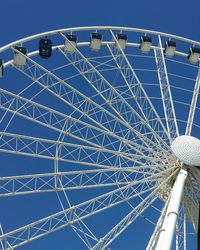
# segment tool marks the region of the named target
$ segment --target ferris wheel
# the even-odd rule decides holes
[[[54,233],[60,244],[56,249],[89,249],[93,250],[112,249],[160,250],[179,249],[194,249],[200,238],[200,139],[200,72],[199,68],[200,42],[169,34],[141,29],[122,27],[97,26],[70,28],[50,31],[24,38],[0,48],[0,152],[1,166],[0,189],[1,208],[0,227],[0,249],[39,249],[35,244],[43,239],[48,241]],[[68,243],[73,233],[74,239]]]

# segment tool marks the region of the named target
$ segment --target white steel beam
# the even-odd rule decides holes
[[[134,180],[134,172],[130,170],[115,168],[117,169],[99,169],[91,170],[75,171],[52,173],[18,176],[0,177],[0,197],[19,195],[38,193],[45,192],[53,192],[57,191],[70,190],[90,188],[95,188],[111,186],[124,185],[129,183]],[[56,185],[54,184],[56,179]],[[123,171],[123,175],[121,174]],[[140,173],[140,171],[137,172]]]
[[[177,40],[178,40],[195,45],[200,46],[200,42],[190,39],[179,36],[174,35],[167,33],[159,32],[151,30],[135,28],[130,27],[112,26],[87,26],[83,27],[76,27],[60,29],[45,32],[29,36],[30,37],[23,38],[21,39],[6,45],[0,48],[0,53],[16,45],[25,43],[26,42],[40,38],[47,36],[58,35],[56,34],[65,33],[69,33],[73,32],[86,31],[91,30],[89,31],[104,30],[112,30],[130,32],[134,32],[144,34],[149,34],[158,35],[162,36],[166,38],[171,38]]]
[[[130,140],[136,140],[147,147],[154,147],[155,149],[159,146],[157,144],[148,138],[148,133],[145,134],[131,126],[126,122],[123,121],[116,116],[111,113],[100,105],[99,105],[70,85],[63,80],[58,77],[28,57],[24,55],[26,57],[28,64],[23,68],[19,68],[12,64],[15,68],[38,84],[65,103],[81,114],[80,119],[83,117],[91,121],[97,125],[97,127],[100,127],[105,130],[114,133],[121,133],[121,136],[126,138],[128,134]],[[162,147],[159,147],[159,151],[167,152]],[[140,121],[135,126],[141,126]],[[119,128],[119,130],[115,132],[115,128]],[[169,150],[168,145],[164,145],[168,148]]]
[[[163,225],[165,217],[165,216],[169,202],[169,197],[167,201],[166,201],[159,218],[157,222],[156,227],[155,227],[152,235],[150,239],[146,248],[146,250],[155,250],[155,247],[157,243],[159,237],[162,232]]]
[[[132,167],[134,163],[139,166],[146,166],[140,159],[145,159],[150,162],[154,163],[155,162],[159,163],[162,159],[149,156],[145,156],[123,152],[106,149],[102,148],[97,148],[83,145],[57,141],[47,139],[28,136],[17,134],[2,132],[0,132],[0,152],[4,152],[35,157],[44,158],[52,160],[59,159],[57,160],[74,163],[85,164],[91,166],[111,168],[113,167],[113,162],[119,158],[121,159],[120,167]],[[59,145],[60,151],[58,156],[55,155],[56,149]],[[167,159],[163,158],[163,164],[165,165]]]
[[[157,194],[162,186],[164,184],[178,171],[175,171],[172,175],[168,176],[163,182],[156,187],[154,187],[154,190],[143,199],[141,201],[138,205],[134,207],[130,213],[126,216],[113,228],[102,238],[99,241],[92,249],[93,250],[102,250],[109,246],[113,241],[116,237],[117,237],[134,221],[150,206],[151,206],[153,202],[157,199]]]
[[[139,154],[144,155],[143,152],[147,151],[156,152],[152,149],[138,144],[131,140],[128,140],[119,136],[116,134],[109,131],[104,130],[93,125],[82,121],[77,119],[72,116],[64,114],[48,107],[32,101],[25,98],[2,89],[0,89],[0,108],[6,111],[22,117],[29,120],[33,122],[54,130],[58,132],[74,138],[96,147],[111,147],[113,144],[113,149],[118,150],[117,145],[122,142],[123,146],[123,149],[127,151],[129,148],[132,152],[136,152]],[[105,143],[106,141],[110,141],[110,143]]]
[[[163,230],[164,231],[162,237],[160,237],[157,244],[160,247],[156,250],[161,250],[165,249],[166,250],[170,250],[172,246],[173,238],[174,236],[177,219],[183,193],[185,181],[187,177],[187,169],[182,168],[177,176],[175,183],[172,190],[168,208],[166,212],[166,219],[167,219],[165,227]]]
[[[186,187],[183,199],[184,203],[184,209],[186,213],[188,219],[191,221],[195,232],[197,233],[198,227],[198,220],[199,206],[200,194],[199,189],[200,191],[200,187],[199,178],[195,179],[198,175],[198,168],[196,172],[194,168],[194,173],[189,173],[187,180],[188,184]]]
[[[195,84],[192,98],[191,102],[190,107],[187,123],[185,133],[185,135],[190,135],[192,130],[193,122],[195,114],[196,109],[197,101],[199,97],[200,89],[200,66],[199,68]]]
[[[5,234],[3,232],[2,225],[0,223],[0,235],[1,235]],[[1,249],[4,250],[6,249],[4,248],[2,240],[0,240]]]
[[[109,169],[100,169],[90,170],[74,171],[53,173],[49,173],[28,175],[14,176],[0,177],[0,197],[20,195],[34,194],[46,192],[54,192],[58,191],[71,190],[91,188],[95,188],[111,186],[124,185],[137,181],[137,177],[140,175],[145,175],[145,179],[148,176],[152,176],[152,180],[154,179],[152,171],[148,171],[142,168],[135,169],[131,168],[113,168]],[[141,183],[146,183],[146,181],[141,178]],[[172,171],[172,169],[167,169],[168,172]]]
[[[163,123],[158,114],[147,94],[134,69],[128,59],[126,55],[122,49],[112,30],[110,30],[113,39],[116,45],[112,46],[108,45],[109,50],[124,80],[125,84],[125,85],[128,89],[132,98],[133,102],[135,102],[138,108],[140,113],[142,114],[143,118],[147,123],[150,128],[153,129],[154,133],[152,133],[152,138],[156,137],[157,141],[158,139],[161,144],[164,142],[162,141],[167,142],[168,138],[167,132],[163,124]],[[122,84],[121,82],[121,86],[123,86]]]
[[[36,123],[54,130],[58,132],[82,141],[94,146],[99,147],[104,144],[104,140],[100,141],[101,137],[107,137],[105,138],[113,137],[113,133],[110,133],[92,125],[84,122],[73,117],[69,115],[64,114],[48,107],[32,101],[25,98],[2,89],[0,89],[0,108],[6,111],[22,117]]]
[[[105,250],[121,233],[132,223],[149,207],[150,207],[157,198],[155,195],[155,191],[152,192],[152,193],[142,200],[140,204],[138,205],[125,217],[113,228],[102,238],[99,241],[91,250]]]
[[[161,38],[162,37],[158,36],[159,41],[158,46],[158,48],[154,49],[155,59],[157,67],[157,70],[160,87],[161,94],[166,124],[168,133],[170,139],[170,143],[175,138],[179,136],[179,132],[178,127],[176,116],[174,106],[169,82],[167,69],[164,56]]]
[[[144,185],[137,185],[136,189],[132,186],[136,186],[138,183],[134,182],[127,185],[105,194],[99,196],[95,198],[82,203],[78,205],[75,205],[69,208],[57,213],[20,228],[0,236],[0,240],[2,240],[5,249],[9,249],[8,245],[14,248],[18,247],[38,238],[75,223],[79,220],[82,220],[102,211],[126,201],[132,199],[150,191],[154,189],[154,187],[148,188]],[[150,181],[147,176],[146,181]]]
[[[116,115],[121,121],[126,123],[130,127],[134,127],[139,121],[140,125],[140,131],[146,130],[150,132],[149,134],[151,141],[155,134],[155,128],[148,125],[149,121],[144,119],[135,110],[126,100],[126,99],[122,92],[119,93],[117,89],[107,81],[107,80],[93,65],[83,54],[78,48],[74,46],[75,52],[73,53],[65,53],[62,49],[58,49],[68,60],[80,74],[95,90],[102,98],[107,105],[111,108]],[[168,146],[161,138],[161,144],[167,148]],[[161,122],[160,118],[157,115],[155,123]],[[62,33],[61,35],[66,39],[67,39]],[[151,110],[147,112],[150,113]],[[155,108],[153,111],[155,112]],[[127,114],[129,114],[128,116],[127,118]],[[165,129],[164,127],[163,125],[163,129]],[[152,109],[152,104],[151,107]]]

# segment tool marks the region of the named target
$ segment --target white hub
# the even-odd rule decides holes
[[[183,135],[178,137],[172,142],[171,148],[175,156],[183,163],[189,166],[199,166],[200,168],[200,140],[192,136]]]

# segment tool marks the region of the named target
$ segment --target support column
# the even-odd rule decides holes
[[[155,248],[154,250],[158,250],[162,249],[162,245],[163,239],[165,232],[167,221],[167,216],[166,216],[165,216],[162,226],[159,233],[159,237]],[[167,215],[167,211],[166,214]]]
[[[183,167],[180,171],[175,182],[174,186],[172,190],[171,197],[168,208],[166,214],[166,222],[163,229],[162,237],[159,238],[157,246],[159,246],[159,249],[157,247],[156,249],[161,250],[165,249],[166,250],[170,250],[172,245],[174,233],[175,233],[175,229],[178,216],[178,214],[181,202],[182,196],[184,190],[184,186],[187,175],[187,171],[188,170]]]

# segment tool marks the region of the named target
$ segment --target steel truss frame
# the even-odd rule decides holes
[[[88,46],[90,42],[79,42],[73,54],[65,53],[63,45],[54,46],[53,50],[60,52],[95,91],[98,96],[102,98],[104,105],[100,105],[95,102],[93,96],[90,98],[71,86],[67,81],[60,78],[54,73],[36,62],[31,57],[38,55],[37,51],[30,52],[27,56],[17,52],[26,58],[27,64],[23,67],[17,67],[12,59],[4,64],[5,67],[12,66],[21,73],[48,92],[79,114],[79,119],[55,110],[34,101],[38,94],[29,99],[25,98],[21,95],[0,89],[0,107],[5,113],[1,120],[9,113],[14,117],[15,115],[31,121],[58,133],[60,140],[57,141],[11,133],[4,131],[0,133],[0,152],[12,153],[53,160],[56,166],[59,161],[90,166],[92,170],[60,172],[19,176],[0,177],[0,197],[47,192],[62,192],[67,196],[65,191],[75,189],[113,187],[114,190],[77,205],[71,206],[66,210],[62,206],[62,211],[8,233],[4,233],[0,225],[1,233],[0,239],[2,250],[15,248],[47,234],[67,226],[71,226],[90,250],[107,249],[114,239],[119,235],[157,199],[161,187],[166,188],[165,184],[177,175],[173,189],[164,207],[147,249],[154,249],[157,243],[156,249],[170,249],[180,205],[183,200],[186,211],[193,216],[190,210],[196,203],[198,197],[194,192],[200,188],[195,186],[194,191],[188,188],[187,182],[196,183],[192,175],[182,168],[179,173],[177,167],[167,168],[171,153],[170,144],[175,137],[179,136],[179,132],[161,39],[169,38],[199,46],[199,42],[169,34],[147,30],[122,27],[97,26],[93,27],[81,27],[51,31],[24,38],[0,48],[0,54],[9,49],[16,52],[13,46],[46,36],[58,35],[65,38],[65,33],[90,30],[105,30],[110,32],[112,41],[103,41],[102,45],[106,46],[123,79],[121,90],[114,88],[93,63],[84,56],[80,49],[81,46]],[[121,48],[114,32],[119,31],[124,32],[135,32],[155,35],[158,39],[158,46],[151,46],[154,51],[166,125],[160,118],[146,92],[127,56]],[[124,202],[128,203],[135,197],[140,198],[141,202],[133,207],[131,212],[125,217],[102,238],[98,240],[82,221],[95,214]],[[200,88],[199,70],[196,80],[190,107],[185,134],[191,134]],[[184,241],[184,250],[186,249],[186,218],[184,213],[183,229]],[[80,143],[67,143],[62,140],[65,136],[79,141]],[[138,47],[139,43],[129,42],[127,46]],[[178,51],[174,54],[184,57],[188,56],[183,52]],[[169,177],[164,181],[162,178],[167,172]],[[126,100],[126,95],[132,98],[131,102]],[[182,200],[184,185],[187,187]],[[122,89],[126,87],[128,91],[125,93]],[[96,243],[90,244],[90,239]],[[194,217],[190,221],[197,221]],[[121,133],[116,133],[116,128]],[[194,204],[188,205],[193,200]],[[105,108],[109,106],[109,111]],[[191,200],[187,200],[190,195]]]

